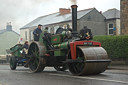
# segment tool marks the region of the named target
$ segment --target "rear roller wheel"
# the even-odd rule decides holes
[[[69,71],[74,75],[93,75],[101,73],[105,71],[110,62],[103,62],[106,61],[110,60],[108,58],[108,56],[105,50],[101,47],[91,47],[79,46],[78,48],[77,46],[76,57],[77,55],[77,60],[83,61],[81,62],[76,62],[70,63],[68,64],[69,68]],[[68,58],[71,59],[72,59],[71,54],[70,52]],[[87,62],[90,61],[92,62]],[[103,61],[101,60],[105,60]]]
[[[11,56],[10,59],[10,66],[11,70],[15,70],[17,66],[17,64],[15,56]]]
[[[28,49],[30,49],[29,52],[30,56],[29,54],[30,58],[29,66],[30,70],[30,71],[35,73],[36,72],[42,72],[44,70],[46,61],[45,60],[45,59],[40,57],[39,53],[39,49],[37,45],[36,44],[32,44],[30,48]]]

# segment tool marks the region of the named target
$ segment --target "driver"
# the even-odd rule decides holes
[[[39,23],[38,28],[36,28],[33,32],[34,37],[34,41],[39,41],[40,34],[42,33],[42,29],[41,31],[42,25],[40,24]]]

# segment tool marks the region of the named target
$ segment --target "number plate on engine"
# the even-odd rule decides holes
[[[92,42],[84,42],[84,45],[93,45]]]

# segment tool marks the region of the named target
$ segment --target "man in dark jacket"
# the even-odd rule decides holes
[[[34,41],[39,41],[40,34],[42,33],[41,27],[43,26],[40,24],[39,23],[38,28],[36,28],[33,32],[34,37]]]

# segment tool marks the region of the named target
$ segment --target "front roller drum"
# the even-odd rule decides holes
[[[80,60],[80,62],[75,62],[69,63],[69,68],[70,72],[74,75],[93,75],[98,74],[104,72],[107,68],[108,64],[109,66],[110,61],[108,57],[107,52],[101,47],[90,47],[82,46],[78,46],[77,49],[76,53],[77,57],[77,60]],[[70,60],[71,58],[71,52],[68,57]]]

